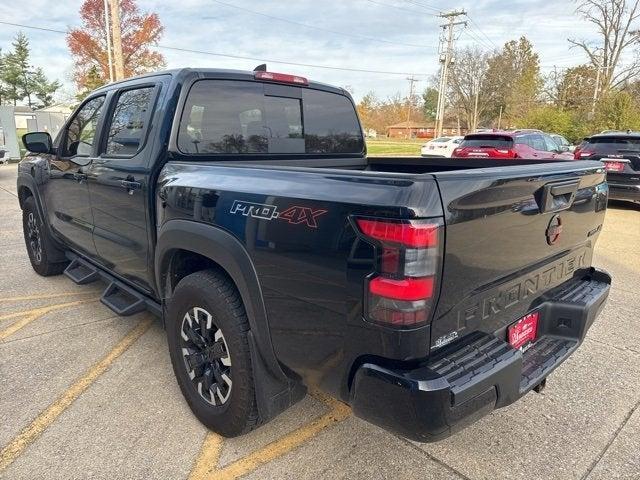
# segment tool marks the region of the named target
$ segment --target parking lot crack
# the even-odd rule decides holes
[[[627,414],[619,426],[614,433],[605,446],[591,464],[585,473],[581,478],[581,480],[585,480],[591,473],[599,463],[617,438],[620,433],[640,405],[640,399]]]
[[[464,480],[471,480],[471,478],[467,476],[453,467],[426,451],[422,449],[417,445],[409,440],[403,437],[396,435],[396,439],[397,438],[421,454],[425,456],[429,459],[460,478]]]

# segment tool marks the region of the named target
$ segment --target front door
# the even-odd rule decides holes
[[[100,153],[87,171],[94,223],[94,240],[101,263],[124,278],[151,293],[151,273],[149,251],[147,199],[149,194],[149,182],[151,167],[150,153],[154,142],[147,139],[153,106],[158,93],[158,86],[146,84],[127,88],[114,93],[112,101],[113,105],[105,121],[105,133]]]
[[[56,154],[49,157],[49,177],[42,187],[49,223],[55,233],[64,238],[65,242],[90,257],[95,257],[96,250],[93,240],[93,229],[94,225],[87,185],[87,171],[96,153],[97,134],[100,130],[105,103],[105,94],[87,100],[67,124],[56,140]]]

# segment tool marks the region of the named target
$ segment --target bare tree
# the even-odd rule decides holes
[[[621,56],[640,41],[640,34],[636,22],[640,16],[640,0],[579,0],[577,12],[596,27],[601,40],[595,43],[584,40],[568,39],[571,45],[580,49],[586,53],[593,66],[601,69],[601,91],[606,92],[613,88],[621,87],[640,74],[640,57],[636,52],[634,60],[628,65],[621,65]]]
[[[448,97],[453,107],[463,114],[464,122],[468,128],[476,127],[474,120],[476,109],[476,95],[478,96],[477,111],[477,118],[482,119],[492,100],[491,86],[485,80],[490,54],[482,52],[478,47],[469,47],[455,52],[455,61],[450,68],[449,82],[449,93]]]

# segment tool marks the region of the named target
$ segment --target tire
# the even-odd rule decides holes
[[[168,305],[166,323],[169,349],[173,368],[182,393],[195,416],[208,428],[225,437],[234,437],[248,432],[258,426],[259,422],[248,338],[249,324],[241,298],[234,284],[224,275],[214,270],[204,270],[187,276],[179,282]]]
[[[54,241],[49,235],[44,226],[42,218],[36,206],[34,197],[30,196],[25,201],[23,207],[23,230],[26,247],[32,267],[40,276],[48,276],[57,275],[63,272],[68,263],[67,261],[61,262],[54,262],[50,259],[63,257],[63,252],[55,245]]]

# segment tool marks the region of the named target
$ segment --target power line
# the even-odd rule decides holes
[[[493,48],[480,38],[473,32],[469,30],[463,30],[462,34],[464,34],[486,49],[491,51]]]
[[[426,73],[387,71],[373,70],[367,69],[331,66],[327,65],[312,64],[269,59],[262,57],[256,57],[244,56],[197,50],[161,45],[157,45],[158,48],[191,53],[230,58],[246,60],[252,60],[271,63],[289,65],[300,66],[324,69],[345,71],[365,73],[385,74],[394,75],[412,75],[424,77],[431,75]]]
[[[374,4],[391,8],[402,11],[420,15],[427,15],[437,17],[439,16],[436,14],[427,13],[420,11],[409,9],[395,5],[377,1],[375,0],[365,0],[367,1]]]
[[[215,52],[191,49],[159,44],[155,46],[161,49],[212,56],[237,59],[264,62],[287,65],[299,66],[332,70],[346,71],[362,73],[369,73],[407,76],[412,75],[424,77],[431,75],[427,73],[406,72],[388,71],[359,68],[342,67],[307,63],[295,62],[259,57],[245,56]],[[67,34],[67,31],[53,29],[9,22],[0,21],[0,24],[14,26],[27,29],[31,29],[63,34]]]
[[[421,3],[411,0],[405,0],[405,2],[431,10],[439,13],[443,12],[441,11],[443,10],[437,7],[426,4]]]
[[[315,25],[308,24],[256,11],[247,8],[216,0],[210,0],[213,2],[224,6],[267,18],[307,28],[328,32],[333,34],[379,42],[389,44],[421,48],[438,48],[431,45],[421,45],[387,40],[355,33],[350,33],[329,29]]]
[[[467,14],[465,15],[467,18],[469,20],[473,27],[475,27],[478,32],[488,40],[491,45],[493,45],[493,47],[497,49],[499,48],[497,44],[482,30],[480,28],[472,18]]]

